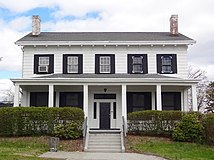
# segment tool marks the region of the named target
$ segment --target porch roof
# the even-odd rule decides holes
[[[101,84],[106,85],[108,84],[113,85],[130,84],[141,85],[145,84],[146,85],[154,85],[158,84],[169,85],[189,85],[196,84],[200,81],[199,80],[191,79],[184,79],[156,74],[54,74],[50,75],[31,78],[10,79],[14,82],[21,85],[44,85],[53,84],[57,85],[57,84],[61,85],[65,84],[66,85],[82,85],[86,84],[99,85]]]

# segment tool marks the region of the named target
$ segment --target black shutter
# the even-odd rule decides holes
[[[78,55],[78,73],[81,74],[83,73],[83,55]]]
[[[158,59],[156,59],[157,65],[157,73],[162,73],[162,69],[161,58],[162,55],[158,54],[156,58]]]
[[[109,73],[114,74],[115,72],[115,55],[110,55],[111,61],[111,72]]]
[[[177,56],[178,55],[174,54],[172,56],[172,67],[173,73],[177,73]]]
[[[38,74],[38,70],[39,56],[38,55],[34,55],[34,74]]]
[[[101,56],[96,54],[95,57],[95,74],[99,74],[100,72],[99,71],[99,66],[100,68],[99,64],[100,66],[99,57]]]
[[[68,55],[63,55],[63,74],[66,74],[67,72],[67,59]]]
[[[143,56],[143,74],[147,74],[148,72],[148,64],[147,55],[145,54],[141,55]]]
[[[54,73],[54,55],[48,55],[49,57],[49,66],[48,73],[51,74],[49,73]]]
[[[127,68],[128,72],[128,74],[132,74],[133,67],[132,63],[133,59],[132,61],[132,55],[130,54],[128,54],[127,58],[128,64]]]

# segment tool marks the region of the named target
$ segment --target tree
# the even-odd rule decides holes
[[[4,91],[4,96],[5,94],[3,101],[9,102],[13,102],[14,98],[14,89],[12,87]]]
[[[214,81],[212,82],[210,82],[207,88],[206,93],[206,105],[207,103],[206,110],[207,112],[211,112],[214,113]]]
[[[196,88],[197,92],[197,96],[198,110],[200,110],[198,109],[204,110],[205,106],[206,106],[205,97],[207,88],[208,80],[205,74],[207,73],[203,70],[196,68],[196,69],[190,66],[189,65],[188,72],[188,78],[191,79],[196,79],[201,81],[197,84]],[[189,106],[193,106],[191,105],[192,103],[192,97],[191,88],[188,92],[188,93]]]

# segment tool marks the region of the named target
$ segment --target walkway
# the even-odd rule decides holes
[[[70,160],[167,160],[163,158],[150,155],[141,154],[133,153],[100,153],[82,152],[64,152],[61,151],[57,152],[49,152],[45,153],[38,157],[47,158],[52,158]]]

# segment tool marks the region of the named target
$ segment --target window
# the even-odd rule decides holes
[[[163,108],[161,109],[166,110],[181,110],[181,93],[179,92],[162,92],[162,106]]]
[[[127,103],[128,113],[131,112],[143,110],[151,110],[151,92],[128,92],[127,95]]]
[[[107,55],[100,55],[96,54],[95,57],[95,73],[98,74],[114,74],[115,72],[115,55],[111,54]]]
[[[157,72],[161,74],[172,74],[177,73],[177,64],[176,55],[174,54],[168,54],[162,55],[164,54],[158,54],[157,57]]]
[[[144,74],[148,73],[147,60],[147,55],[143,54],[128,54],[128,73],[131,74]]]
[[[59,106],[62,107],[76,107],[83,108],[83,93],[81,92],[60,92],[60,101]]]
[[[83,73],[83,66],[82,68],[83,64],[83,59],[81,54],[64,54],[63,57],[63,73],[66,74],[79,74]]]
[[[78,57],[74,56],[68,56],[67,59],[67,72],[70,73],[78,73]]]
[[[40,107],[47,106],[48,106],[48,92],[30,92],[30,106]]]
[[[110,73],[111,72],[111,68],[110,57],[108,56],[100,56],[100,73]]]
[[[34,55],[34,74],[49,74],[54,72],[54,55],[52,54],[47,54],[45,55]]]

